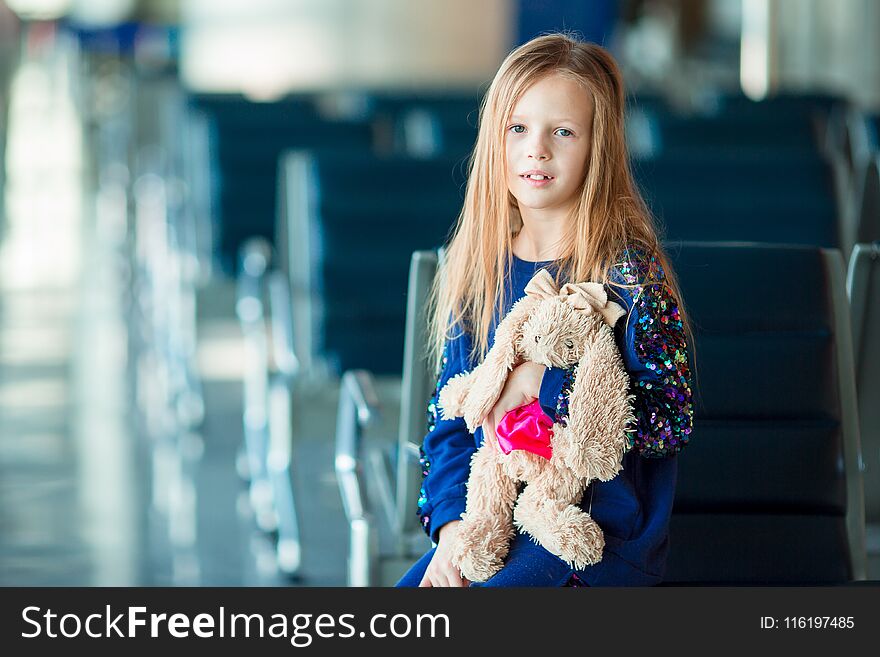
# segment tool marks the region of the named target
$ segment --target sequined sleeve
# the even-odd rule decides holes
[[[476,450],[473,434],[468,431],[463,417],[445,421],[439,416],[437,405],[438,393],[450,378],[466,369],[470,343],[466,335],[461,334],[448,342],[445,346],[434,391],[427,405],[427,431],[420,449],[420,460],[423,477],[418,503],[418,511],[423,529],[437,543],[440,528],[450,521],[459,519],[466,506],[466,487],[471,457]]]
[[[615,334],[626,367],[630,375],[635,404],[636,423],[629,435],[631,444],[643,457],[660,458],[680,452],[689,441],[693,422],[692,381],[686,337],[679,312],[678,302],[669,286],[665,284],[665,274],[658,260],[639,251],[630,250],[612,271],[611,283],[620,283],[634,287],[605,286],[610,299],[621,301],[628,311],[617,323]]]

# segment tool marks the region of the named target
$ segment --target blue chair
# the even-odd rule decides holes
[[[373,96],[374,120],[384,131],[391,133],[394,152],[415,157],[430,157],[443,156],[465,157],[472,149],[476,140],[479,111],[482,94],[476,91],[430,94],[386,94]]]
[[[379,375],[400,375],[403,352],[407,273],[411,253],[443,242],[461,209],[464,171],[456,181],[457,161],[448,159],[360,158],[293,152],[286,154],[281,164],[283,185],[278,239],[280,268],[288,274],[293,302],[293,329],[297,356],[305,372],[338,376],[348,369],[367,369]]]
[[[847,290],[852,312],[852,323],[860,428],[863,449],[869,579],[880,579],[880,406],[875,402],[880,396],[880,320],[880,240],[869,244],[857,244],[850,259],[847,281]]]
[[[371,124],[361,121],[333,121],[322,118],[308,97],[290,99],[273,103],[252,103],[236,96],[197,97],[192,104],[208,116],[211,122],[213,188],[220,263],[230,273],[239,249],[247,238],[259,236],[273,243],[275,230],[278,159],[285,150],[293,148],[330,150],[340,152],[371,152],[373,137]]]
[[[831,166],[820,158],[806,159],[784,154],[769,156],[744,153],[725,155],[693,152],[664,157],[633,160],[634,175],[650,206],[665,228],[665,239],[674,240],[713,241],[747,241],[800,244],[836,247],[840,239],[838,218],[841,212],[837,198],[835,179]]]
[[[438,252],[420,251],[412,254],[408,279],[405,346],[400,395],[400,412],[397,440],[368,445],[363,435],[381,409],[373,375],[368,370],[350,370],[343,374],[337,419],[335,469],[350,531],[347,579],[350,586],[393,585],[416,560],[430,548],[430,542],[421,527],[416,510],[416,501],[422,477],[419,465],[419,449],[426,430],[426,406],[436,382],[426,357],[428,349],[426,311],[429,295],[438,266]]]
[[[679,457],[679,479],[671,526],[667,582],[675,584],[838,584],[866,578],[864,497],[851,330],[842,257],[839,251],[812,247],[691,243],[669,248],[696,331],[696,397],[693,441]]]

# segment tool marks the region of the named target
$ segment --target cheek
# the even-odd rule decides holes
[[[514,171],[515,165],[511,164],[518,161],[517,158],[517,151],[516,146],[508,142],[505,148],[505,168],[509,177],[516,175],[516,172]]]
[[[586,175],[589,168],[589,163],[590,155],[589,148],[587,148],[586,153],[582,151],[579,158],[580,166],[580,176],[583,181]]]
[[[589,162],[589,153],[580,148],[575,152],[571,152],[570,169],[576,171],[579,177],[583,178],[587,170]]]
[[[568,169],[571,173],[566,183],[565,193],[569,195],[576,193],[581,187],[585,179],[587,168],[587,163],[579,157],[574,159]]]

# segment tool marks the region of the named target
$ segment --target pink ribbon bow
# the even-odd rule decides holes
[[[504,454],[508,454],[514,450],[521,449],[543,457],[549,460],[552,454],[551,440],[552,434],[552,422],[540,406],[539,401],[535,401],[507,412],[497,426],[495,431],[499,446]]]

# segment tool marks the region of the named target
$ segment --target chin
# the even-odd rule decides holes
[[[552,199],[548,200],[544,199],[538,202],[531,202],[527,199],[523,200],[518,200],[520,208],[525,208],[533,210],[543,210],[553,208],[557,205]]]

